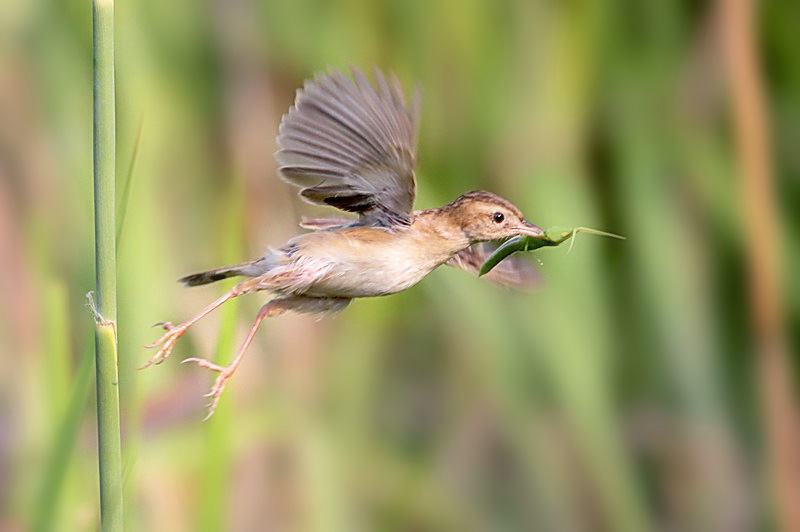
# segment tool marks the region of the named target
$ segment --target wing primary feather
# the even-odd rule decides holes
[[[335,71],[308,82],[297,93],[294,104],[282,120],[277,141],[280,148],[275,155],[279,165],[279,173],[287,181],[303,188],[300,195],[309,202],[329,205],[361,215],[358,223],[391,227],[410,223],[416,186],[414,173],[418,116],[419,92],[414,92],[408,105],[401,85],[395,75],[386,76],[376,69],[373,84],[362,71],[351,67],[351,76]]]
[[[316,139],[319,144],[330,146],[331,150],[351,155],[358,161],[372,161],[376,160],[374,156],[350,139],[336,131],[328,128],[326,124],[318,124],[314,126],[313,122],[302,117],[291,117],[295,120],[281,129],[281,136],[279,136],[279,142],[283,135],[293,134],[302,139]]]
[[[383,101],[395,107],[396,111],[396,105],[394,101],[394,96],[392,95],[384,75],[375,68],[375,77],[381,92],[380,96]],[[398,122],[394,113],[386,113],[385,117],[390,123],[392,129],[402,131],[402,127]]]
[[[380,154],[381,150],[369,139],[361,132],[349,124],[347,118],[343,116],[341,107],[338,109],[332,106],[328,107],[323,106],[318,100],[325,100],[317,93],[317,100],[305,100],[300,106],[307,106],[318,113],[323,115],[333,122],[340,126],[362,141],[372,149],[376,154]]]
[[[296,164],[301,165],[310,160],[323,163],[327,168],[336,169],[349,164],[348,160],[339,154],[330,154],[326,152],[317,151],[313,152],[300,149],[293,149],[283,149],[283,155],[286,161],[290,164]]]
[[[346,103],[353,109],[360,111],[360,113],[351,113],[356,116],[361,115],[358,119],[365,127],[365,132],[367,131],[373,135],[382,137],[374,140],[386,140],[384,128],[380,124],[374,121],[375,116],[373,110],[368,106],[366,101],[359,101],[364,99],[364,95],[359,93],[358,89],[352,80],[340,72],[332,74],[331,78],[332,86],[323,85],[321,88],[336,98],[346,97]],[[338,89],[337,93],[333,93],[333,89]]]
[[[351,154],[345,150],[335,150],[329,145],[325,145],[323,141],[319,141],[291,133],[292,134],[286,134],[281,137],[281,143],[283,147],[280,151],[284,154],[294,151],[303,152],[306,150],[313,150],[313,153],[317,153],[332,158],[339,160],[343,166],[351,166],[358,163],[358,160]]]
[[[385,145],[390,140],[390,136],[385,125],[376,114],[374,109],[371,105],[367,94],[361,92],[356,84],[346,76],[339,72],[332,74],[332,80],[340,90],[342,94],[346,96],[348,104],[361,111],[364,120],[368,121],[368,126],[372,134],[379,137],[377,140]]]

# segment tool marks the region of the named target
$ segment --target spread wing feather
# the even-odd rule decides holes
[[[414,169],[416,163],[417,101],[416,95],[410,106],[406,104],[402,88],[394,75],[389,81],[380,71],[375,71],[375,85],[371,84],[362,71],[352,69],[353,79],[337,71],[308,82],[297,94],[294,105],[282,119],[277,141],[280,148],[276,153],[280,175],[288,182],[302,188],[300,195],[311,203],[328,205],[361,215],[360,223],[387,226],[410,223],[416,187]]]

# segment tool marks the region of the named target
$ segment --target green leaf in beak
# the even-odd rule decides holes
[[[532,251],[539,248],[549,246],[556,246],[569,239],[573,240],[578,233],[583,233],[625,240],[622,236],[586,227],[567,228],[555,226],[547,229],[541,237],[535,237],[524,235],[513,237],[506,241],[490,256],[485,260],[480,269],[479,276],[485,275],[504,259],[515,252],[526,251]]]

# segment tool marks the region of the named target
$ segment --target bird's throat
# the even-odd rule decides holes
[[[414,245],[418,246],[421,255],[435,257],[443,263],[457,253],[468,247],[471,243],[458,222],[454,218],[451,211],[445,207],[441,208],[418,211],[410,228]]]

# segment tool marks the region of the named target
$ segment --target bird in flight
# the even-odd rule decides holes
[[[262,321],[289,311],[321,316],[343,310],[352,299],[388,295],[410,288],[440,265],[447,264],[476,273],[490,250],[480,243],[499,241],[519,235],[541,237],[544,231],[526,220],[519,209],[508,200],[483,190],[469,191],[443,207],[413,211],[416,188],[415,172],[418,113],[418,95],[407,105],[402,87],[395,76],[388,78],[376,69],[373,84],[359,69],[352,69],[352,78],[336,70],[306,82],[279,126],[277,160],[281,178],[300,189],[300,196],[310,203],[334,207],[359,216],[355,219],[325,218],[306,220],[300,226],[311,230],[254,260],[197,273],[180,279],[186,286],[202,285],[235,276],[246,278],[188,320],[176,326],[168,322],[158,323],[167,331],[148,348],[160,347],[143,367],[163,362],[171,353],[178,339],[195,323],[229,300],[252,292],[265,291],[274,296],[259,311],[245,339],[232,361],[226,367],[198,357],[184,359],[219,373],[208,395],[211,399],[206,420],[213,415],[227,383],[236,370]],[[486,276],[504,285],[526,285],[534,275],[530,265],[511,256]]]

